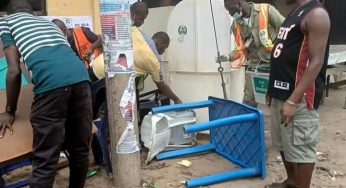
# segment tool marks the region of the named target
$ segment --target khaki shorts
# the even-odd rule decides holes
[[[315,109],[308,109],[305,102],[298,104],[297,103],[295,115],[293,121],[285,127],[280,121],[280,111],[284,102],[276,99],[272,99],[271,108],[271,128],[272,146],[279,151],[283,151],[286,161],[294,163],[314,163],[316,160],[316,146],[318,138],[319,116]]]

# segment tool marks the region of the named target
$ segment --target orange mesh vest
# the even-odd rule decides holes
[[[266,49],[267,51],[271,52],[273,48],[273,43],[270,37],[268,29],[268,25],[269,19],[268,21],[269,15],[269,4],[259,4],[260,8],[260,10],[258,14],[259,36],[261,43]],[[236,22],[235,27],[235,34],[234,32],[235,40],[235,47],[236,53],[233,59],[231,64],[232,68],[238,68],[244,65],[246,58],[247,50],[244,44],[244,42],[241,36],[240,28],[240,24]]]
[[[73,28],[73,34],[75,45],[76,48],[80,57],[83,61],[87,69],[90,67],[90,59],[88,58],[84,58],[88,55],[86,53],[87,49],[91,48],[92,44],[87,38],[84,33],[81,27],[77,27],[79,28]],[[95,57],[96,57],[102,53],[102,50],[100,49],[95,49],[94,52]]]

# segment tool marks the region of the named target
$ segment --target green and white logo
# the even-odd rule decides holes
[[[265,94],[267,93],[268,86],[269,82],[268,78],[258,77],[253,77],[253,80],[255,88],[256,93]]]
[[[184,41],[187,35],[187,27],[184,25],[180,25],[178,28],[178,38],[180,41]]]
[[[178,32],[180,36],[184,36],[187,35],[187,27],[184,25],[180,25],[178,28]]]

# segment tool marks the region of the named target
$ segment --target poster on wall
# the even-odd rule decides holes
[[[130,4],[131,5],[141,0],[128,0]]]
[[[52,19],[57,19],[62,20],[65,24],[67,28],[82,27],[86,27],[93,31],[93,23],[92,16],[41,16],[44,18],[50,21],[54,20]]]

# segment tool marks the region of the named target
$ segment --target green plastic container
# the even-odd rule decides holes
[[[255,100],[257,103],[261,104],[265,104],[265,97],[267,92],[269,80],[269,73],[255,72],[251,71],[247,71],[247,73],[251,74],[252,84],[254,90]]]

